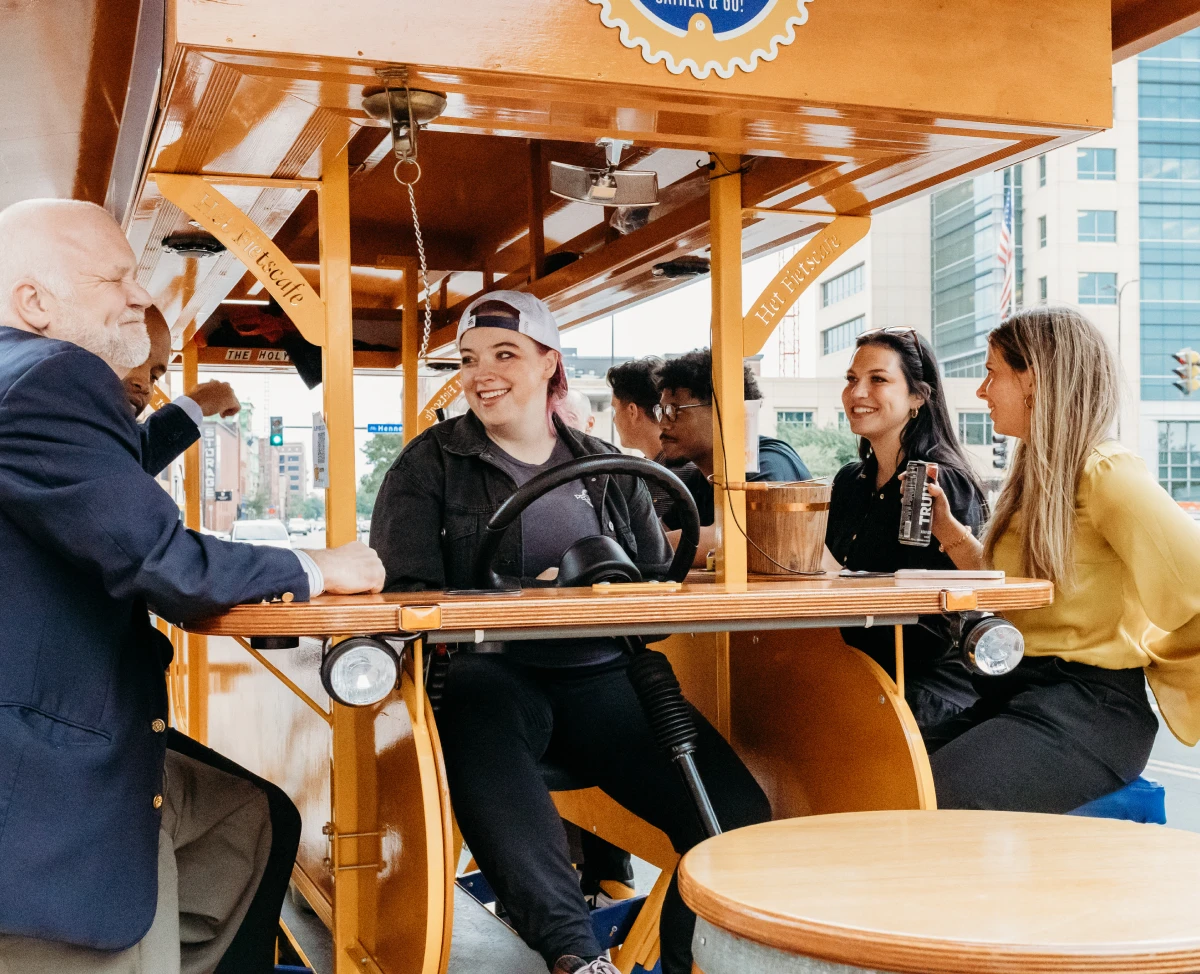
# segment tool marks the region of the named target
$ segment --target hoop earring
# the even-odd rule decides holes
[[[1032,411],[1033,406],[1032,397],[1031,395],[1027,395],[1024,399],[1024,404],[1026,409]]]
[[[910,419],[916,419],[919,414],[919,408],[911,408],[910,411]]]

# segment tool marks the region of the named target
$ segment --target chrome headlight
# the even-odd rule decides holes
[[[974,672],[987,676],[1001,676],[1011,672],[1020,663],[1024,653],[1024,640],[1020,630],[1006,620],[993,616],[986,616],[966,625],[962,643],[963,662]]]
[[[399,672],[399,662],[393,649],[385,641],[370,637],[354,637],[338,643],[327,652],[322,662],[321,675],[323,687],[333,700],[346,706],[367,706],[380,702],[390,694],[396,685]]]

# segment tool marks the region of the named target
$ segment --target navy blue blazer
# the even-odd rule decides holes
[[[143,468],[155,477],[185,450],[200,438],[200,430],[183,408],[172,403],[168,403],[154,412],[138,427],[141,444],[141,460]]]
[[[142,938],[152,922],[157,898],[157,847],[161,814],[153,802],[162,789],[166,734],[155,730],[168,714],[162,663],[145,608],[175,623],[223,611],[237,603],[276,598],[288,590],[301,600],[309,597],[306,575],[290,551],[225,542],[184,529],[173,501],[143,468],[141,437],[119,381],[103,360],[77,346],[0,326],[0,694],[0,932],[111,950],[127,948]]]

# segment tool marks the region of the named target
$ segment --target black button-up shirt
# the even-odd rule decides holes
[[[837,474],[833,484],[826,539],[830,552],[844,567],[857,571],[893,572],[899,569],[955,569],[951,556],[941,551],[935,537],[927,548],[901,544],[898,538],[902,503],[899,471],[882,487],[876,487],[877,461],[873,455],[862,461],[845,465]],[[952,648],[947,619],[937,615],[922,617],[918,625],[904,627],[906,686],[911,705],[914,701],[913,691],[922,689],[961,709],[975,700],[968,672]],[[978,534],[983,520],[983,499],[967,477],[943,465],[939,469],[938,481],[956,518]],[[890,627],[865,629],[858,627],[841,630],[846,643],[866,652],[894,676],[894,638]],[[918,723],[922,723],[921,711],[914,705]]]

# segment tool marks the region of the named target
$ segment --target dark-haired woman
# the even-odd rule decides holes
[[[841,398],[851,431],[860,437],[860,460],[842,467],[834,479],[827,534],[827,569],[886,572],[909,568],[954,569],[954,562],[934,540],[928,547],[903,545],[898,541],[901,507],[901,475],[909,461],[937,463],[937,479],[957,520],[977,532],[986,513],[983,489],[955,435],[932,348],[911,328],[873,330],[858,337]],[[904,629],[905,694],[918,725],[923,730],[961,712],[976,700],[969,673],[954,650],[945,617],[929,616]],[[877,629],[851,628],[842,630],[845,641],[867,653],[894,676],[895,662],[894,635],[890,626]]]
[[[705,837],[681,776],[656,744],[627,674],[629,659],[614,638],[515,641],[454,655],[449,667],[438,722],[452,802],[463,837],[523,939],[541,953],[553,974],[617,974],[602,955],[569,853],[564,829],[538,767],[544,759],[597,786],[634,813],[666,832],[680,854]],[[577,457],[617,452],[614,446],[566,427],[553,408],[567,390],[555,320],[543,302],[525,292],[498,291],[469,305],[457,329],[463,388],[471,412],[438,424],[409,443],[382,481],[370,537],[386,569],[385,592],[475,587],[472,571],[486,523],[502,502],[536,474]],[[615,540],[648,577],[661,576],[672,558],[643,482],[626,475],[598,475],[563,486],[536,500],[506,534],[497,552],[497,571],[532,585],[553,575],[565,550],[578,539],[603,534]],[[726,741],[699,714],[697,762],[723,828],[734,828],[770,818],[766,797]],[[695,921],[672,881],[662,906],[660,937],[663,974],[688,974],[691,969],[691,938]]]

